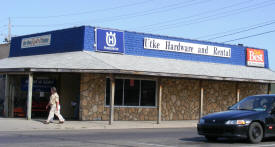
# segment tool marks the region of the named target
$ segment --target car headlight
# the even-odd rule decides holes
[[[199,121],[199,124],[204,124],[205,122],[205,120],[201,118]]]
[[[249,125],[251,122],[251,120],[228,120],[228,122],[227,120],[225,124],[228,125]]]

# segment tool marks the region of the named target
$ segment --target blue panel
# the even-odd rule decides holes
[[[268,51],[266,50],[264,50],[264,58],[265,62],[264,60],[265,64],[265,68],[269,68],[269,62],[268,55]]]
[[[149,34],[139,33],[135,32],[110,30],[106,29],[97,29],[97,34],[95,34],[95,28],[88,26],[81,26],[83,27],[78,27],[35,34],[17,37],[13,37],[11,43],[10,57],[33,55],[55,53],[77,51],[87,50],[88,51],[94,51],[96,50],[94,45],[97,40],[97,50],[102,51],[108,51],[122,53],[130,55],[155,57],[175,59],[195,61],[203,62],[207,62],[227,64],[238,65],[246,66],[246,47],[240,46],[209,42],[172,37]],[[231,57],[229,58],[186,53],[175,52],[167,51],[144,49],[144,41],[143,43],[145,37],[158,39],[178,41],[192,43],[208,45],[224,47],[231,48]],[[51,45],[33,47],[27,48],[21,48],[21,43],[22,39],[26,38],[35,37],[43,35],[51,35]],[[268,54],[267,50],[264,50],[265,58],[265,68],[269,68],[268,58]],[[106,37],[112,37],[108,39],[110,40],[109,45],[107,42]],[[112,50],[112,47],[117,48],[117,50]],[[114,39],[116,40],[115,46],[113,43]],[[114,37],[114,33],[116,34],[115,38]]]
[[[95,49],[94,50],[95,38],[95,34],[93,33],[95,33],[94,29],[96,28],[87,26],[85,27],[84,42],[84,50],[90,51],[94,51]]]
[[[245,66],[246,64],[246,47],[234,45],[230,45],[217,43],[202,41],[185,39],[173,37],[164,36],[148,34],[145,34],[133,32],[127,32],[126,30],[125,35],[125,54],[141,56],[159,57],[164,58],[179,59],[183,60],[200,61],[204,62],[221,63],[226,64],[241,65]],[[210,56],[194,54],[182,53],[157,50],[152,50],[144,49],[143,46],[143,42],[145,37],[152,38],[168,40],[180,41],[184,42],[209,45],[232,48],[231,49],[231,58],[218,57],[214,56]],[[265,67],[268,68],[268,61],[267,52],[265,49],[265,55],[266,63]]]
[[[17,37],[13,37],[11,41],[11,44],[10,57],[22,56],[33,55],[43,54],[56,53],[64,52],[79,51],[83,50],[84,34],[84,28],[86,27],[78,27],[76,28],[72,28],[60,30],[41,33]],[[51,41],[50,45],[26,48],[21,48],[21,43],[22,39],[44,35],[48,35],[49,33],[51,36]]]
[[[112,30],[99,29],[98,28],[96,32],[97,34],[97,40],[96,38],[97,44],[97,51],[110,52],[120,53],[124,53],[124,32]]]

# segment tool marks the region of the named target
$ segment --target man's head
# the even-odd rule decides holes
[[[53,94],[57,92],[57,91],[56,87],[52,87],[51,90],[52,95]]]

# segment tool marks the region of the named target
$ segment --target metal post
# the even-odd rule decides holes
[[[33,74],[31,73],[29,74],[28,87],[28,98],[27,103],[28,101],[27,106],[27,119],[30,120],[31,120],[31,116],[32,106],[32,96],[33,82]]]
[[[203,112],[204,107],[203,102],[204,104],[204,89],[202,85],[202,81],[200,81],[200,119],[203,115],[204,111]]]
[[[110,100],[110,110],[109,114],[110,112],[109,117],[109,125],[113,125],[112,124],[114,120],[114,104],[115,90],[115,80],[113,75],[110,76],[111,85]]]
[[[9,107],[8,108],[9,100],[9,92],[10,94],[9,87],[10,87],[9,84],[9,76],[10,75],[6,74],[5,85],[5,94],[4,109],[4,116],[7,117],[8,117],[8,113]]]
[[[236,87],[236,101],[239,102],[240,100],[240,93],[239,84],[237,82]]]
[[[9,109],[10,115],[10,117],[14,117],[14,109],[15,99],[14,101],[15,97],[15,86],[16,85],[12,84],[10,86],[10,93],[11,91],[10,96],[10,101],[11,99],[10,103],[9,107],[10,105],[10,111]]]
[[[159,91],[158,96],[158,114],[157,118],[158,116],[157,120],[157,124],[160,124],[161,120],[161,115],[162,115],[161,111],[162,105],[162,85],[159,79],[158,81],[158,86],[159,84],[158,93]]]
[[[271,91],[271,83],[269,83],[268,86],[268,94],[269,94],[273,93]]]

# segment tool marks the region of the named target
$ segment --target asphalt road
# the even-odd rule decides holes
[[[259,144],[251,144],[244,140],[220,139],[216,142],[208,142],[201,136],[197,135],[196,128],[179,128],[177,129],[134,129],[112,130],[83,130],[61,131],[30,131],[18,132],[12,131],[8,132],[4,132],[0,130],[0,147],[95,147],[99,146],[108,147],[118,146],[129,147],[135,146],[142,147],[174,147],[178,146],[191,147],[224,147],[228,146],[233,147],[275,147],[275,139],[269,139]]]

